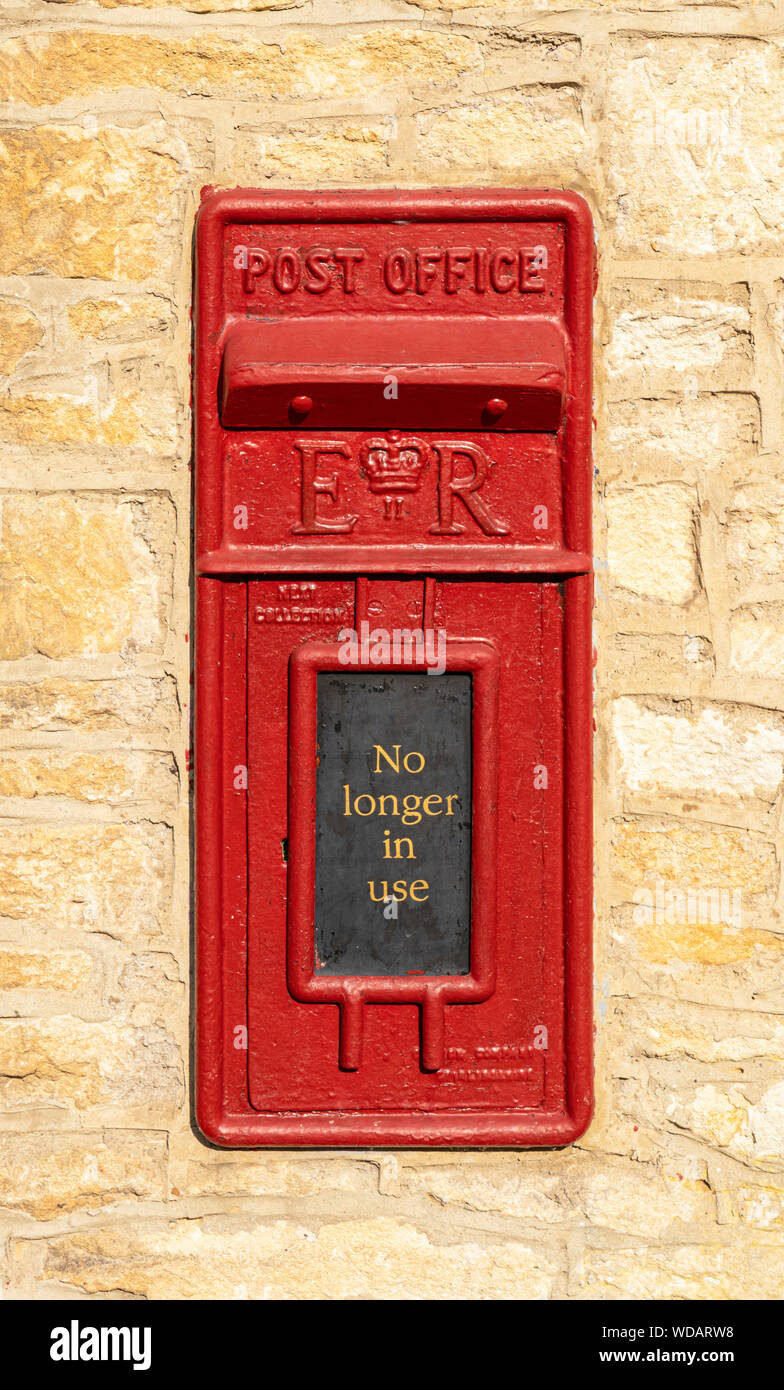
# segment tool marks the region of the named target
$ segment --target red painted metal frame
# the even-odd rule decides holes
[[[592,709],[590,532],[591,314],[594,274],[593,228],[588,208],[579,196],[557,190],[462,190],[296,193],[206,192],[197,225],[196,379],[197,495],[196,540],[196,869],[197,963],[196,984],[197,1118],[206,1137],[223,1146],[355,1145],[524,1146],[568,1144],[586,1130],[592,1107],[591,909],[592,905],[591,765]],[[565,766],[563,791],[565,912],[563,976],[565,1105],[561,1111],[386,1114],[381,1138],[369,1132],[367,1114],[258,1114],[248,1102],[247,1061],[235,1050],[237,1029],[249,1018],[246,984],[247,920],[247,810],[244,798],[227,791],[229,768],[246,759],[247,679],[247,585],[231,577],[255,574],[425,573],[525,574],[563,577]],[[422,545],[414,557],[409,547],[355,545],[350,555],[329,556],[318,546],[295,545],[278,557],[265,546],[237,548],[225,544],[222,493],[223,456],[217,394],[223,324],[221,320],[222,233],[226,225],[305,221],[322,228],[332,222],[491,222],[498,220],[559,223],[565,230],[565,322],[567,341],[566,425],[562,435],[564,543],[556,549],[521,548],[512,556],[500,546]]]
[[[288,193],[238,189],[227,193],[207,190],[197,220],[196,401],[197,476],[196,565],[198,574],[297,573],[428,573],[495,572],[589,573],[591,568],[590,463],[594,246],[591,213],[581,196],[559,190],[467,190]],[[493,222],[502,218],[526,223],[551,222],[562,224],[566,232],[565,305],[568,377],[563,459],[565,487],[565,546],[555,551],[530,549],[513,554],[502,545],[484,545],[478,555],[470,546],[422,544],[413,556],[409,546],[351,544],[342,555],[305,544],[287,546],[284,554],[265,546],[226,545],[222,507],[223,459],[217,401],[224,323],[221,316],[222,234],[227,225],[308,221],[320,229],[336,222]]]
[[[416,1003],[422,1008],[422,1067],[432,1072],[444,1065],[444,1007],[450,1003],[475,1003],[487,999],[495,987],[494,953],[496,852],[498,680],[498,656],[490,643],[454,640],[446,642],[446,670],[472,673],[472,830],[470,971],[467,975],[427,977],[319,976],[314,973],[316,758],[317,675],[322,671],[345,671],[334,643],[310,642],[293,652],[290,664],[289,821],[288,985],[293,996],[302,1001],[340,1004],[340,1067],[355,1071],[361,1064],[364,1004],[373,1003]],[[428,671],[425,664],[389,662],[383,669],[409,672]],[[377,666],[356,664],[350,670],[378,673]]]

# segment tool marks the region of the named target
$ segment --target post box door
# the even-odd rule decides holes
[[[322,622],[294,654],[313,668],[289,688],[292,635],[289,625],[255,618],[279,607],[275,580],[251,583],[248,664],[250,783],[264,792],[249,797],[249,899],[250,1095],[261,1112],[290,1107],[361,1114],[377,1112],[472,1112],[478,1123],[491,1112],[564,1105],[562,976],[564,621],[561,584],[472,579],[438,582],[425,598],[426,581],[366,580],[354,588],[325,585],[325,608],[343,607],[343,617]],[[456,651],[443,675],[370,664],[340,667],[334,659],[338,624],[362,631],[362,613],[372,609],[373,631],[423,627],[423,606],[431,602],[435,627],[451,633]],[[288,984],[286,952],[299,928],[309,947],[313,996],[298,1001]],[[447,977],[457,993],[470,971],[480,932],[488,981],[462,1004],[441,1002],[438,992]],[[369,1002],[352,1014],[344,977],[371,984]],[[288,753],[306,767],[277,782],[268,770]],[[270,930],[271,918],[281,920],[288,909],[304,915],[287,933]],[[271,708],[264,691],[289,689],[289,699]],[[316,991],[325,987],[340,1007],[324,1007]],[[425,1133],[412,1118],[409,1138]]]
[[[566,1143],[584,1128],[590,1113],[590,305],[593,265],[590,219],[579,198],[506,192],[488,194],[327,196],[318,203],[327,225],[312,222],[317,204],[307,195],[220,194],[207,198],[199,229],[197,524],[197,768],[199,988],[197,1007],[200,1124],[211,1137],[225,1144],[505,1144]]]

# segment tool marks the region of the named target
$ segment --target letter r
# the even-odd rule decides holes
[[[483,500],[476,495],[485,483],[491,461],[479,445],[469,441],[433,440],[433,448],[439,457],[439,477],[438,494],[439,522],[430,528],[430,534],[462,534],[466,528],[454,520],[454,503],[456,498],[460,500],[481,529],[488,535],[504,535],[509,533],[510,527],[492,516]],[[473,464],[473,472],[468,478],[455,478],[455,466],[459,458],[468,458]]]

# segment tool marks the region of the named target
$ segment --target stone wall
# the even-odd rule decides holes
[[[3,446],[0,554],[0,1264],[7,1296],[258,1297],[778,1297],[784,1289],[784,949],[779,861],[784,773],[784,494],[780,434],[784,400],[784,7],[782,0],[541,0],[533,5],[461,0],[168,0],[1,0],[0,437]],[[597,1117],[586,1137],[568,1151],[533,1153],[221,1153],[202,1144],[189,1127],[189,317],[192,227],[201,185],[271,186],[547,184],[582,190],[595,210],[602,259],[597,314]]]

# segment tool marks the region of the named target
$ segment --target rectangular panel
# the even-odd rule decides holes
[[[494,567],[570,572],[588,569],[589,518],[581,490],[569,484],[570,516],[562,517],[563,472],[589,480],[591,300],[594,247],[589,211],[576,195],[498,190],[485,194],[340,194],[258,196],[239,191],[208,196],[199,217],[199,471],[196,545],[200,572],[472,572]],[[414,432],[423,448],[415,485],[385,501],[362,452],[388,430]],[[449,364],[460,368],[461,388],[475,377],[483,381],[483,397],[464,407],[449,389]],[[368,366],[374,370],[349,415],[342,388]],[[312,375],[296,380],[306,347],[311,368],[323,364],[328,392],[322,401]],[[274,397],[274,417],[261,419],[251,401],[259,386]],[[424,374],[436,388],[428,404],[405,377]],[[493,384],[485,368],[505,364],[526,372]],[[236,397],[238,412],[221,421],[218,404],[223,390]],[[294,338],[288,374],[272,340]],[[288,409],[299,396],[313,400],[310,410]],[[246,507],[246,526],[235,526],[236,506]],[[329,374],[343,362],[343,386]],[[276,391],[291,386],[286,409]],[[343,343],[365,345],[350,353]]]
[[[350,674],[332,673],[318,675],[316,858],[316,970],[318,974],[381,975],[468,973],[470,963],[471,755],[471,675],[463,672]]]
[[[196,385],[196,860],[198,1121],[207,1138],[224,1145],[553,1145],[583,1133],[591,1113],[591,303],[595,270],[593,230],[586,203],[568,192],[504,189],[358,193],[206,192],[197,228]],[[446,656],[434,675],[426,644]]]
[[[330,1114],[329,1126],[348,1127],[348,1117],[395,1142],[467,1139],[478,1116],[507,1114],[510,1134],[540,1111],[551,1116],[564,1103],[563,926],[564,897],[563,832],[563,616],[561,586],[472,580],[437,585],[433,600],[434,622],[451,633],[472,634],[481,625],[486,637],[474,646],[455,637],[449,672],[466,669],[477,646],[490,657],[492,685],[483,689],[482,671],[471,676],[476,692],[473,735],[485,742],[473,762],[473,861],[481,870],[472,883],[472,930],[490,908],[495,979],[483,998],[471,999],[472,977],[451,977],[469,996],[444,1008],[444,1063],[431,1072],[422,1066],[422,992],[439,977],[324,976],[316,970],[313,949],[316,799],[319,752],[316,733],[317,680],[329,653],[336,673],[343,673],[337,645],[277,624],[251,625],[249,659],[249,774],[252,791],[249,808],[249,890],[250,1086],[253,1102],[269,1125],[276,1109]],[[377,1001],[362,1004],[363,1036],[359,1066],[346,1066],[340,1055],[345,993],[355,983]],[[280,655],[288,644],[298,676],[290,688],[289,720],[272,716],[263,694],[278,678]],[[266,788],[287,728],[290,742],[288,822],[281,822],[277,792],[272,806]],[[368,586],[365,603],[397,613],[391,581]],[[288,924],[303,945],[301,970],[293,986],[284,940]],[[547,793],[534,787],[534,768],[547,762]],[[285,904],[271,893],[281,870],[286,875]],[[280,837],[288,830],[288,862],[280,866]],[[250,612],[257,608],[257,594],[272,585],[251,585]],[[357,623],[356,613],[343,619],[347,628]],[[550,1050],[540,1048],[545,1029]],[[492,843],[481,836],[490,827]]]

